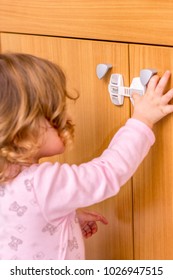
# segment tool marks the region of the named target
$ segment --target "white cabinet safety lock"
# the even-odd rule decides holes
[[[124,85],[123,76],[120,74],[112,74],[110,80],[108,87],[108,92],[109,90],[111,100],[113,104],[118,105],[123,105],[124,101],[124,97],[129,97],[132,103],[133,104],[134,104],[132,96],[132,93],[139,93],[137,94],[142,95],[144,94],[146,90],[146,86],[152,76],[157,73],[157,70],[153,69],[142,69],[140,72],[140,77],[137,77],[133,78],[132,82],[130,86],[131,87],[124,87]]]

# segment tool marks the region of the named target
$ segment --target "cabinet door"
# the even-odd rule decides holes
[[[173,45],[173,19],[172,15],[173,5],[173,1],[157,0],[109,0],[105,1],[93,0],[68,0],[64,1],[56,0],[22,0],[22,5],[20,0],[0,0],[0,30],[5,32],[38,34],[60,36],[106,40],[142,43],[169,45]]]
[[[173,242],[172,238],[173,234],[173,115],[170,115],[155,125],[154,131],[156,136],[156,141],[149,154],[142,164],[133,178],[134,201],[134,251],[135,259],[173,259]],[[136,76],[139,76],[140,69],[147,68],[156,68],[161,76],[166,69],[173,71],[173,48],[148,46],[132,45],[130,47],[130,79]],[[173,86],[172,77],[169,84],[169,87]]]
[[[108,144],[115,131],[124,124],[130,114],[130,107],[129,100],[125,100],[123,107],[116,107],[111,103],[107,89],[111,71],[114,73],[123,73],[125,81],[128,84],[128,45],[87,40],[80,40],[40,36],[36,36],[12,34],[1,34],[1,47],[2,52],[9,51],[31,53],[52,60],[61,66],[67,75],[68,89],[75,94],[76,89],[80,93],[80,97],[75,104],[69,102],[69,111],[76,125],[76,135],[74,145],[72,149],[67,151],[61,156],[55,156],[48,160],[80,164],[82,162],[86,162],[99,155]],[[97,211],[106,216],[109,222],[109,226],[99,225],[99,230],[97,234],[86,241],[86,254],[88,259],[133,259],[133,253],[132,220],[131,184],[130,180],[122,189],[118,195],[94,206],[89,208],[93,211]],[[100,63],[109,63],[113,64],[113,68],[103,79],[99,80],[96,75],[96,65]]]

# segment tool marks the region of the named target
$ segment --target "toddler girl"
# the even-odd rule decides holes
[[[88,206],[99,202],[117,194],[120,189],[134,173],[141,162],[147,154],[155,139],[152,129],[153,125],[162,118],[173,111],[173,105],[168,104],[173,96],[173,88],[163,95],[165,87],[171,74],[167,70],[161,79],[156,75],[151,78],[144,96],[133,94],[134,102],[134,111],[132,116],[120,130],[116,133],[108,147],[100,156],[87,163],[79,165],[72,165],[46,162],[38,164],[40,158],[63,153],[66,145],[73,137],[73,125],[66,111],[66,99],[71,97],[66,90],[66,79],[61,69],[51,62],[28,54],[0,54],[0,214],[0,259],[85,259],[83,240],[80,225],[76,216],[76,209]],[[100,216],[100,220],[105,223],[104,218]]]

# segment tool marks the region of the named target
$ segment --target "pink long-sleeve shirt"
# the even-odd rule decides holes
[[[36,164],[24,169],[15,179],[5,185],[0,185],[0,259],[58,259],[84,259],[85,257],[83,240],[80,227],[76,217],[76,209],[94,204],[106,199],[117,194],[120,188],[133,174],[141,162],[148,152],[155,139],[153,132],[143,123],[134,119],[129,119],[125,125],[116,133],[107,149],[103,152],[101,156],[78,166],[58,163],[53,164],[48,162],[40,164]]]

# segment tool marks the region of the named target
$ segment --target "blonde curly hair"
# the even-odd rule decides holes
[[[29,54],[11,53],[6,53],[4,54],[0,54],[0,182],[4,182],[15,177],[20,172],[23,165],[29,165],[33,163],[33,159],[40,147],[39,138],[39,130],[40,120],[44,118],[55,128],[65,144],[69,141],[68,140],[73,138],[74,126],[70,120],[68,120],[66,110],[66,98],[74,99],[78,98],[69,95],[66,89],[66,79],[64,74],[60,67],[49,61]],[[14,175],[9,171],[11,165],[16,165],[19,167]]]

